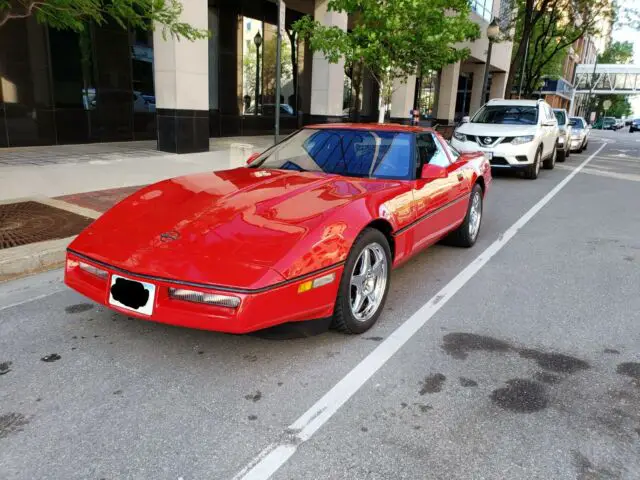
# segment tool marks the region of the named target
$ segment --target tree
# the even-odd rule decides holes
[[[446,65],[466,58],[469,53],[468,49],[454,47],[458,43],[479,38],[479,26],[470,19],[470,6],[468,0],[329,0],[327,7],[329,11],[343,12],[352,15],[355,21],[352,30],[346,32],[335,26],[325,26],[307,16],[295,22],[294,27],[304,39],[309,39],[310,50],[322,52],[330,63],[336,63],[342,58],[350,68],[366,68],[378,84],[381,94],[379,98],[379,122],[384,121],[386,95],[394,79],[416,74],[421,66],[423,70],[439,69]]]
[[[634,45],[630,42],[612,42],[605,51],[598,55],[598,63],[605,64],[622,64],[629,63],[633,60],[634,54]],[[596,108],[596,112],[604,112],[603,103],[607,100],[611,100],[611,106],[607,111],[607,116],[619,118],[629,116],[633,111],[629,98],[625,95],[602,95],[598,96]]]
[[[616,15],[617,8],[615,3],[609,0],[515,0],[514,6],[516,13],[514,17],[517,48],[514,49],[505,91],[510,94],[513,89],[516,73],[520,71],[523,59],[534,58],[532,62],[527,61],[524,74],[528,84],[526,91],[532,88],[531,84],[538,83],[547,65],[559,56],[564,55],[569,46],[585,35],[593,35],[599,33],[599,27],[608,19],[612,21]]]
[[[112,20],[124,28],[138,28],[144,30],[153,29],[156,22],[162,26],[162,34],[166,37],[167,33],[178,38],[183,37],[189,40],[201,39],[209,36],[208,30],[197,29],[179,19],[182,9],[181,3],[176,0],[0,0],[0,28],[11,20],[33,16],[41,23],[56,29],[82,32],[86,29],[88,22],[94,22],[100,25]]]
[[[634,48],[633,43],[627,41],[621,42],[616,41],[611,43],[607,49],[598,56],[598,63],[603,64],[622,64],[631,63],[634,56]]]

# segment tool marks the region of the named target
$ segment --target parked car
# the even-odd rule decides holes
[[[591,128],[583,117],[570,117],[570,123],[572,128],[571,135],[571,142],[570,147],[571,151],[581,152],[586,150],[588,144],[589,136]]]
[[[619,118],[617,119],[616,120],[616,130],[624,128],[625,124],[624,120],[620,118]]]
[[[243,333],[291,322],[323,318],[346,333],[361,333],[369,329],[381,315],[391,282],[390,270],[445,237],[454,245],[470,248],[477,240],[483,215],[483,201],[491,183],[491,167],[483,153],[458,153],[433,130],[399,125],[327,124],[306,127],[262,153],[250,156],[247,168],[194,174],[167,180],[145,187],[112,208],[81,233],[69,246],[64,280],[68,286],[115,311],[138,318],[199,329]]]
[[[547,169],[553,169],[556,161],[559,132],[558,123],[550,106],[542,100],[510,100],[496,99],[488,102],[467,122],[459,126],[454,132],[452,142],[453,147],[462,152],[482,151],[488,156],[492,167],[498,169],[514,169],[523,171],[528,179],[537,179],[541,166]]]
[[[640,131],[640,118],[637,118],[632,121],[632,122],[629,129],[629,132],[632,133],[636,131]]]
[[[571,150],[571,142],[572,126],[571,126],[567,111],[564,109],[554,109],[554,114],[558,123],[559,133],[557,151],[557,160],[560,162],[564,162],[567,157],[569,157]]]
[[[614,130],[614,132],[617,128],[617,123],[615,118],[613,117],[604,117],[603,120],[602,124],[602,128],[605,130]]]

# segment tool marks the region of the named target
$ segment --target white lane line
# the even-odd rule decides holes
[[[343,404],[351,398],[420,328],[424,326],[447,301],[451,298],[497,253],[505,246],[508,241],[560,191],[566,186],[568,182],[594,158],[606,145],[605,143],[558,184],[445,286],[433,297],[398,328],[300,417],[283,432],[279,440],[269,445],[235,476],[233,480],[267,480],[293,456],[299,446],[311,438],[315,432],[331,418]]]
[[[31,302],[39,300],[61,292],[66,289],[62,288],[61,289],[53,291],[30,298],[26,299],[22,301],[7,305],[3,306],[0,306],[0,311],[23,305]]]

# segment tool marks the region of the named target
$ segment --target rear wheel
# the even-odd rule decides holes
[[[483,191],[480,185],[475,184],[472,190],[466,215],[462,224],[446,238],[445,243],[455,246],[469,248],[475,244],[480,230],[483,210]]]
[[[358,334],[365,332],[375,324],[383,309],[389,289],[391,264],[391,253],[387,238],[378,230],[371,228],[367,228],[359,236],[353,246],[345,264],[335,306],[332,326],[345,333]]]
[[[525,173],[525,178],[530,179],[537,179],[539,174],[542,154],[542,150],[541,146],[538,150],[534,159],[534,163],[528,167]]]

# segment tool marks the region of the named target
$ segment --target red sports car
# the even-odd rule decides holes
[[[206,330],[245,333],[289,322],[331,318],[334,327],[349,333],[363,333],[375,323],[383,308],[390,285],[390,270],[445,236],[450,243],[468,248],[474,244],[480,230],[484,197],[491,181],[490,164],[482,154],[459,154],[433,130],[399,125],[329,124],[305,127],[263,153],[252,156],[246,167],[174,178],[145,187],[109,210],[78,236],[68,248],[65,283],[86,296],[121,313],[148,320]]]

